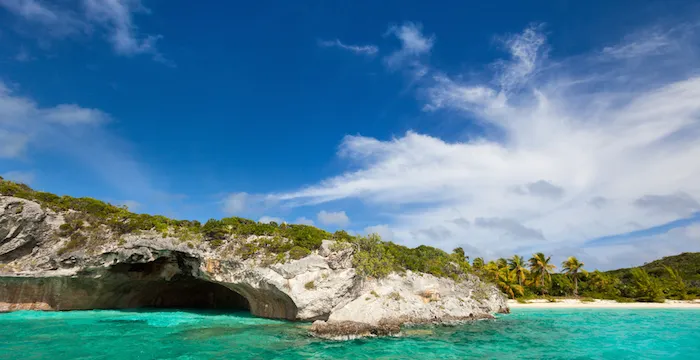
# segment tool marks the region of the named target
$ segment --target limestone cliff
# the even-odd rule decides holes
[[[505,299],[499,290],[473,276],[458,282],[428,274],[407,272],[400,274],[394,273],[383,279],[361,278],[352,266],[353,248],[333,246],[333,241],[325,240],[319,249],[300,259],[283,258],[272,261],[269,257],[255,256],[243,259],[226,246],[213,247],[203,242],[188,242],[153,231],[143,231],[114,238],[107,228],[96,226],[90,232],[89,247],[73,246],[76,239],[65,236],[66,223],[72,212],[57,213],[32,201],[0,195],[0,311],[23,309],[56,310],[137,308],[142,307],[185,307],[247,309],[256,316],[305,321],[319,320],[311,329],[318,336],[337,337],[345,334],[366,335],[395,333],[402,323],[448,322],[489,317],[491,313],[508,311]],[[256,235],[240,240],[245,243],[256,240]]]

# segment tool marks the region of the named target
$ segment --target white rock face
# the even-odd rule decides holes
[[[220,294],[222,287],[232,290],[230,300],[237,296],[246,300],[253,315],[294,320],[327,320],[313,324],[315,328],[350,323],[363,323],[362,334],[375,332],[374,327],[389,323],[425,322],[446,322],[487,317],[491,313],[508,311],[505,297],[496,288],[473,277],[458,283],[450,279],[415,273],[393,274],[381,280],[359,278],[352,266],[353,249],[335,245],[333,241],[324,240],[319,250],[302,259],[277,264],[261,256],[244,260],[237,257],[229,246],[221,246],[214,249],[204,242],[192,244],[156,233],[147,232],[122,236],[119,241],[111,240],[107,229],[98,229],[90,235],[90,246],[58,254],[70,239],[60,236],[59,226],[65,222],[65,214],[57,214],[33,202],[17,198],[0,196],[0,310],[23,309],[51,309],[55,310],[151,306],[175,301],[167,297],[176,289],[183,294],[200,291]]]
[[[375,325],[396,319],[404,319],[408,322],[424,323],[448,321],[482,317],[484,314],[488,314],[505,311],[506,307],[501,296],[489,286],[474,278],[458,283],[449,279],[439,278],[429,274],[418,274],[408,271],[405,275],[391,274],[385,279],[368,282],[364,287],[364,292],[351,302],[341,308],[335,310],[329,317],[328,322],[352,321]]]

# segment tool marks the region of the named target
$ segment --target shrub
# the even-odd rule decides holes
[[[330,238],[330,234],[320,229],[306,225],[288,225],[283,234],[286,237],[292,240],[295,246],[301,247],[310,250],[318,249],[320,246],[324,238]]]
[[[310,281],[305,284],[305,289],[310,290],[316,289],[314,288],[316,287],[314,281]]]
[[[209,242],[209,243],[212,248],[216,248],[220,247],[223,243],[223,240],[219,239],[216,239]]]
[[[647,272],[640,268],[635,268],[630,271],[633,280],[632,285],[635,296],[638,301],[655,302],[664,302],[664,294],[660,283],[658,279],[650,276]]]
[[[58,255],[61,255],[65,253],[73,251],[78,248],[84,246],[87,242],[88,238],[84,235],[79,233],[73,233],[71,236],[69,241],[60,249],[57,252]]]
[[[238,248],[235,253],[242,258],[244,260],[250,259],[251,258],[256,255],[259,250],[259,249],[255,243],[242,243]]]
[[[228,232],[227,231],[223,222],[219,220],[213,219],[209,219],[202,227],[202,234],[210,240],[223,240],[226,236]]]
[[[58,235],[63,237],[70,236],[80,230],[84,227],[84,222],[81,217],[83,215],[79,213],[71,213],[64,216],[66,223],[64,223],[59,226]]]
[[[353,236],[349,235],[346,231],[342,230],[337,230],[332,236],[332,240],[334,240],[340,242],[349,242],[353,240],[354,238]]]
[[[306,257],[312,252],[308,249],[303,247],[297,246],[295,246],[290,249],[289,254],[291,258],[297,260]]]
[[[355,240],[355,244],[356,250],[354,254],[352,263],[356,270],[361,276],[365,277],[384,278],[396,268],[395,260],[392,254],[388,252],[385,245],[377,235],[372,234],[366,237],[362,237]]]
[[[397,292],[391,292],[387,297],[393,300],[398,301],[403,299],[403,297]]]
[[[276,254],[283,253],[289,251],[293,246],[292,242],[287,241],[280,236],[276,235],[268,239],[267,237],[258,239],[258,246],[263,249]]]
[[[280,253],[278,254],[277,254],[274,261],[276,262],[274,263],[282,263],[286,262],[286,254],[284,253]]]

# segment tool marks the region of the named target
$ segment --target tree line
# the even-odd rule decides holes
[[[471,269],[475,274],[488,281],[495,283],[505,294],[514,299],[526,299],[538,297],[569,296],[588,298],[611,299],[621,301],[661,302],[667,299],[690,299],[700,296],[700,289],[687,285],[678,269],[663,265],[664,273],[651,274],[639,267],[615,273],[607,273],[596,270],[591,272],[584,269],[585,264],[574,256],[569,257],[561,263],[561,271],[557,272],[557,266],[551,262],[551,257],[539,252],[527,259],[517,254],[508,259],[502,258],[486,263],[479,257],[472,260]]]

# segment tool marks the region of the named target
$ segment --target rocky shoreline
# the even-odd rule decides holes
[[[353,248],[334,246],[334,241],[324,240],[320,248],[301,258],[272,262],[267,257],[255,256],[244,259],[231,252],[227,246],[213,247],[205,243],[192,244],[151,230],[93,242],[95,246],[61,251],[70,240],[61,235],[61,226],[66,223],[66,213],[57,213],[33,201],[0,195],[0,311],[38,310],[114,309],[148,307],[185,307],[246,309],[256,316],[289,320],[314,322],[310,329],[311,335],[334,339],[346,339],[362,336],[391,336],[399,333],[403,324],[443,324],[489,318],[495,313],[509,311],[505,296],[496,287],[470,275],[458,281],[410,271],[392,273],[381,279],[360,277],[352,265]],[[243,244],[261,238],[252,235],[230,243]]]
[[[383,320],[376,324],[372,324],[352,321],[333,321],[329,322],[318,320],[313,323],[310,329],[310,335],[329,340],[351,340],[366,337],[397,336],[401,336],[403,328],[407,327],[432,325],[441,326],[457,326],[474,321],[492,319],[496,318],[490,314],[482,314],[482,315],[457,318],[449,317],[427,319],[429,318],[409,318],[401,317],[389,320]],[[510,310],[503,310],[502,313],[508,313]]]

